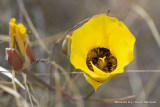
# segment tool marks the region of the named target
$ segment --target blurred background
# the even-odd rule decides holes
[[[22,107],[39,107],[89,107],[105,107],[103,106],[112,107],[157,107],[160,103],[160,38],[159,34],[160,30],[160,23],[159,18],[160,4],[159,0],[0,0],[0,66],[5,68],[11,71],[11,67],[5,58],[5,49],[10,45],[8,44],[9,38],[9,20],[14,17],[17,19],[17,22],[22,23],[27,27],[27,32],[31,42],[31,46],[37,59],[47,59],[55,62],[61,68],[57,70],[56,64],[44,63],[37,63],[32,67],[31,72],[44,81],[49,85],[64,89],[66,93],[69,93],[74,96],[86,96],[90,94],[91,96],[85,99],[79,98],[81,100],[72,100],[72,98],[51,90],[41,84],[28,75],[27,78],[27,84],[25,84],[23,74],[16,74],[16,77],[22,85],[28,85],[28,91],[24,91],[22,88],[17,86],[17,91],[22,97],[25,103]],[[125,68],[125,72],[117,76],[116,78],[109,81],[104,84],[94,93],[91,85],[84,78],[82,71],[73,69],[75,68],[70,64],[69,57],[63,53],[61,47],[62,41],[56,43],[56,41],[64,37],[66,32],[74,26],[83,20],[94,15],[108,12],[110,9],[109,16],[117,17],[117,18],[125,23],[136,38],[134,53],[135,57],[133,61]],[[15,96],[6,92],[1,87],[0,92],[0,107],[15,107],[20,106]],[[12,80],[0,73],[0,84],[13,88]],[[129,101],[133,101],[132,105],[124,102],[118,103],[114,102],[120,100]],[[142,101],[151,101],[147,104]],[[133,103],[138,100],[138,104]],[[58,75],[55,71],[59,71]],[[65,70],[65,73],[62,71]]]

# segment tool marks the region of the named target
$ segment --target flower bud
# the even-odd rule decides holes
[[[6,48],[6,59],[7,59],[9,64],[12,65],[13,69],[16,71],[21,71],[25,69],[31,65],[31,64],[34,60],[34,55],[30,46],[30,43],[28,37],[26,33],[26,29],[24,25],[20,23],[21,24],[17,24],[14,22],[16,22],[15,18],[12,18],[9,23],[9,35],[10,37],[9,48]]]
[[[66,35],[66,37],[62,44],[62,48],[64,53],[68,55],[70,55],[71,51],[71,45],[72,37],[70,35]]]

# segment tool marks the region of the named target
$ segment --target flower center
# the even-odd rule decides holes
[[[100,47],[92,49],[90,52],[88,52],[86,63],[88,67],[91,71],[95,71],[94,70],[92,66],[93,63],[97,68],[98,68],[104,72],[106,72],[110,73],[116,69],[117,65],[117,59],[113,56],[112,55],[109,49],[105,48],[101,48]]]

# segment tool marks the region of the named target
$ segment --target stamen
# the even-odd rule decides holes
[[[108,72],[109,73],[115,70],[117,66],[117,59],[113,56],[112,55],[110,52],[110,50],[106,48],[102,48],[98,47],[99,48],[95,48],[93,49],[89,52],[88,53],[86,61],[86,63],[89,69],[94,72],[94,70],[92,66],[93,64],[98,68],[104,72]]]
[[[104,58],[99,58],[104,64],[105,62],[105,60],[106,56],[102,57]]]

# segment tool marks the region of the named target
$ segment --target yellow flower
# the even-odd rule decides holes
[[[82,26],[73,32],[72,36],[71,51],[70,59],[71,63],[75,66],[76,69],[81,69],[86,74],[84,74],[88,82],[93,86],[95,90],[102,84],[107,81],[113,78],[118,74],[124,72],[124,67],[130,63],[133,59],[133,51],[135,40],[135,38],[124,24],[124,23],[118,20],[117,18],[108,16],[104,14],[100,15],[97,15],[93,17],[86,23]]]
[[[6,51],[7,59],[9,63],[10,64],[11,64],[14,70],[19,71],[26,69],[34,60],[34,55],[31,49],[28,37],[26,33],[26,29],[24,25],[20,23],[21,24],[16,24],[16,19],[14,18],[12,18],[9,23],[9,34],[10,38],[9,43],[9,48],[6,48]]]

